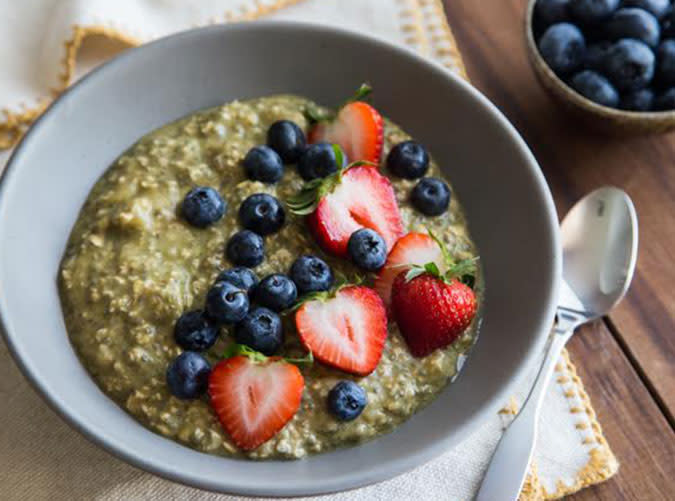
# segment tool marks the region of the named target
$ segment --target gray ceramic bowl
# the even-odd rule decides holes
[[[527,365],[541,349],[552,320],[561,263],[555,209],[544,178],[526,145],[500,112],[478,92],[446,70],[401,48],[345,31],[300,24],[260,23],[206,28],[182,33],[128,52],[100,68],[60,97],[30,130],[13,155],[0,187],[0,310],[5,338],[19,366],[45,400],[76,429],[114,454],[139,467],[174,480],[212,490],[253,495],[300,495],[348,489],[389,478],[435,457],[466,438],[507,401]],[[83,369],[68,341],[57,293],[56,275],[69,232],[92,185],[121,152],[150,130],[196,110],[235,99],[290,92],[305,95],[325,104],[336,104],[362,81],[370,81],[375,89],[375,106],[425,143],[452,181],[465,207],[473,234],[481,252],[487,286],[481,336],[461,375],[433,403],[394,432],[366,444],[300,460],[256,462],[215,457],[193,451],[146,430],[106,397]]]

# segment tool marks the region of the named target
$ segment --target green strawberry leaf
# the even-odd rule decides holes
[[[289,363],[296,365],[312,365],[314,362],[314,358],[313,354],[310,350],[305,356],[300,358],[284,357],[283,360]]]
[[[246,345],[235,343],[231,343],[225,350],[222,356],[222,358],[226,359],[241,355],[248,357],[252,361],[256,363],[262,363],[267,361],[268,357],[261,353],[252,349]]]

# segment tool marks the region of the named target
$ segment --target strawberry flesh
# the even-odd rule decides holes
[[[320,200],[315,211],[308,216],[308,224],[318,242],[326,252],[342,257],[348,258],[347,245],[350,237],[356,230],[366,227],[374,230],[382,236],[389,251],[397,240],[403,233],[403,226],[394,191],[390,181],[379,173],[375,166],[366,165],[349,168],[343,175],[341,182],[329,193]]]
[[[239,355],[222,361],[213,368],[209,380],[209,388],[210,402],[224,428],[238,447],[244,450],[253,450],[274,436],[295,415],[299,408],[304,387],[304,378],[296,366],[279,359],[270,358],[264,363],[250,361],[248,357]]]
[[[427,234],[412,232],[400,238],[393,247],[384,266],[375,280],[374,287],[389,309],[391,301],[391,291],[394,280],[398,274],[414,265],[422,266],[433,261],[443,272],[445,265],[442,252],[436,241]]]
[[[375,291],[365,286],[348,286],[339,290],[334,297],[326,300],[317,299],[304,303],[296,313],[295,319],[297,331],[302,342],[307,349],[313,352],[315,359],[325,364],[355,375],[365,376],[375,369],[381,357],[387,334],[387,320],[384,305]]]
[[[379,164],[383,143],[384,122],[379,112],[365,102],[356,101],[347,104],[341,108],[335,119],[329,122],[319,122],[309,131],[309,139],[310,143],[322,142],[337,143],[346,154],[349,161],[368,161]]]
[[[411,353],[417,357],[425,357],[437,349],[445,347],[455,341],[470,324],[475,316],[477,307],[475,295],[472,289],[460,282],[453,280],[449,283],[429,274],[424,274],[408,281],[404,270],[398,274],[393,283],[391,300],[393,314]]]

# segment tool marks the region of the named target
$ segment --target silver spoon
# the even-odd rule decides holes
[[[619,188],[605,187],[592,192],[577,203],[563,220],[561,227],[563,251],[563,278],[560,293],[556,327],[551,335],[544,360],[532,389],[518,414],[504,433],[493,456],[475,501],[517,500],[528,472],[535,444],[538,416],[545,391],[561,352],[577,327],[607,314],[624,297],[632,278],[637,258],[638,236],[638,224],[634,207],[628,195]]]

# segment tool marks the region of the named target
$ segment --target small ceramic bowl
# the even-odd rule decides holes
[[[539,80],[548,92],[587,125],[600,131],[622,135],[658,133],[666,132],[675,128],[675,111],[639,112],[621,110],[600,105],[586,98],[574,90],[556,75],[543,59],[536,44],[533,27],[534,8],[537,0],[530,0],[526,13],[525,26],[527,49],[530,61]]]
[[[308,495],[348,489],[385,479],[421,464],[467,438],[506,402],[542,350],[554,316],[561,266],[557,216],[551,195],[537,163],[521,138],[495,106],[460,78],[408,50],[353,32],[298,23],[256,22],[187,31],[129,51],[88,75],[65,93],[39,119],[14,152],[0,183],[0,329],[20,368],[47,402],[78,430],[108,450],[142,469],[202,488],[246,495],[275,496]],[[393,432],[364,444],[292,461],[256,461],[213,456],[193,450],[145,429],[99,390],[76,356],[65,329],[56,282],[59,266],[70,231],[91,188],[116,157],[147,132],[194,111],[230,101],[280,93],[295,93],[332,106],[365,80],[374,87],[374,106],[426,145],[450,180],[463,205],[480,254],[486,285],[480,337],[459,376],[433,402]]]

